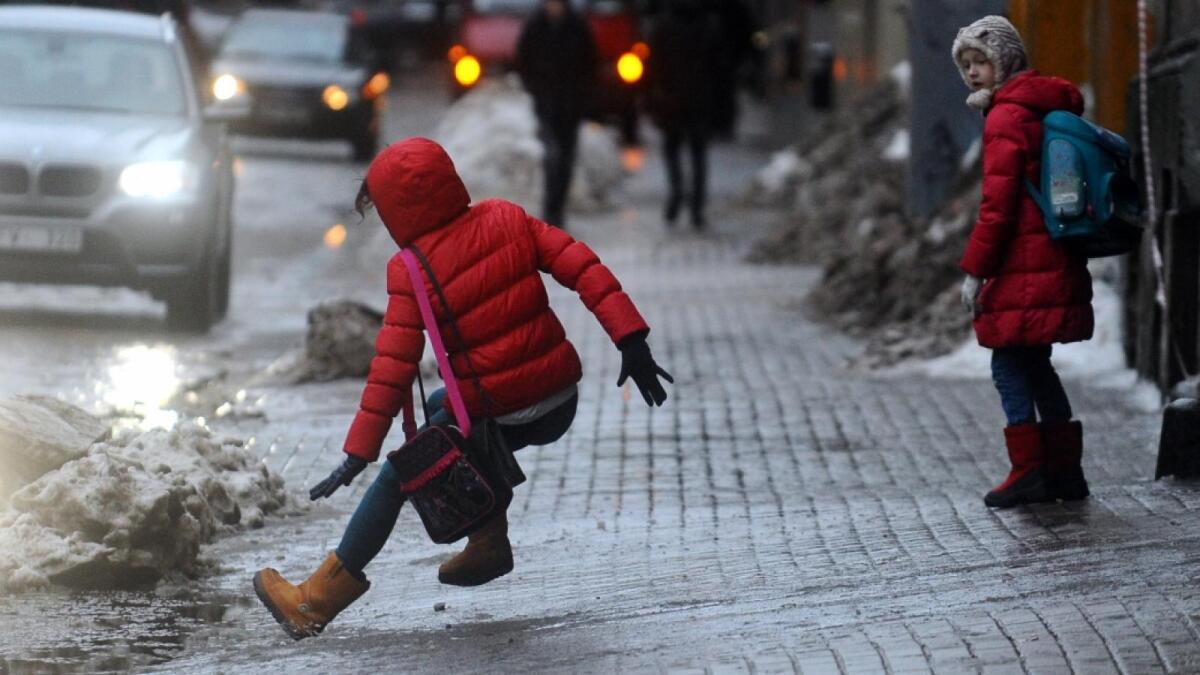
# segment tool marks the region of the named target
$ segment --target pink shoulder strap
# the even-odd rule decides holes
[[[402,248],[400,255],[408,271],[416,299],[435,354],[457,424],[464,437],[470,435],[471,423],[453,371],[429,300],[424,281],[419,269],[419,264],[411,250]]]

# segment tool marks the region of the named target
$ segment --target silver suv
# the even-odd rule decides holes
[[[232,172],[224,125],[239,111],[219,108],[202,109],[187,51],[171,18],[108,10],[44,6],[0,6],[0,281],[125,286],[146,290],[166,303],[169,328],[202,333],[227,312],[230,284]]]

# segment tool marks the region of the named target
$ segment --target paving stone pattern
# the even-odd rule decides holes
[[[562,442],[520,453],[530,481],[519,489],[510,512],[517,570],[477,590],[438,586],[435,566],[456,549],[427,543],[412,512],[406,509],[390,545],[367,571],[375,586],[318,639],[292,644],[259,606],[249,602],[165,669],[176,671],[290,671],[339,663],[353,672],[635,672],[714,673],[937,672],[1106,673],[1200,672],[1199,493],[1191,484],[1151,481],[1159,417],[1135,410],[1124,393],[1066,382],[1086,436],[1085,468],[1095,494],[1088,502],[996,511],[985,509],[980,496],[1006,474],[1000,406],[988,380],[945,381],[847,370],[845,363],[859,345],[803,317],[795,302],[817,278],[810,268],[745,266],[738,253],[762,222],[730,210],[717,234],[667,233],[645,216],[582,218],[577,229],[617,273],[651,323],[654,354],[677,379],[667,406],[653,411],[615,386],[620,356],[573,294],[556,289],[551,298],[586,363],[578,418]],[[356,381],[269,392],[267,426],[233,429],[256,436],[255,446],[298,492],[331,469],[360,389]],[[311,517],[269,526],[251,546],[229,553],[232,566],[273,565],[301,579],[338,540],[343,523],[369,481],[361,480]],[[232,574],[217,583],[230,593],[246,592],[245,574]]]

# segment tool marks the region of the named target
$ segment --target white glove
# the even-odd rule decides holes
[[[961,289],[961,299],[964,306],[973,316],[976,311],[976,302],[982,281],[980,278],[968,274],[964,278]]]

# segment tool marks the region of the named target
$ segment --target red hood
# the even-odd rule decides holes
[[[1001,103],[1014,103],[1035,111],[1042,115],[1055,110],[1066,110],[1080,116],[1083,111],[1083,100],[1080,91],[1069,81],[1061,78],[1039,75],[1035,70],[1027,70],[1016,75],[997,90],[993,99],[993,105]]]
[[[366,180],[369,192],[382,220],[394,240],[402,247],[424,234],[447,224],[468,209],[470,197],[449,156],[439,144],[426,138],[410,138],[387,147],[374,159],[368,169]]]

